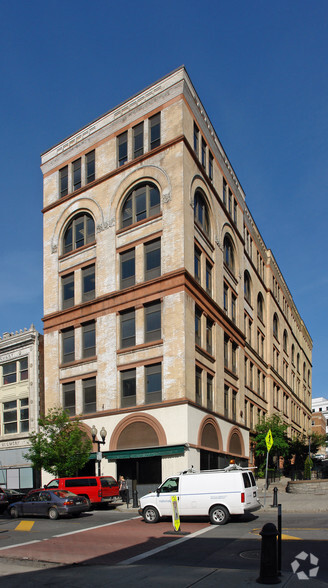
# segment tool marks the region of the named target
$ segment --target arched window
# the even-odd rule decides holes
[[[70,221],[65,230],[63,240],[63,252],[64,254],[77,249],[95,240],[95,224],[93,219],[89,213],[82,213],[77,215]]]
[[[224,254],[224,262],[233,273],[234,273],[235,266],[234,259],[234,251],[233,244],[231,239],[227,234],[224,238],[223,244]]]
[[[273,317],[273,335],[277,340],[278,338],[278,317],[276,313],[275,313]]]
[[[284,352],[286,352],[287,354],[288,340],[288,335],[286,330],[285,328],[283,335],[283,348]]]
[[[244,273],[244,295],[246,300],[250,303],[251,303],[251,280],[249,272],[246,270]]]
[[[257,314],[259,319],[263,322],[264,314],[264,302],[263,295],[260,293],[259,292],[257,299]]]
[[[121,218],[121,227],[123,228],[160,213],[160,194],[158,189],[153,183],[146,183],[139,184],[131,191],[125,199],[122,207]]]
[[[208,237],[210,234],[210,230],[209,219],[208,208],[204,197],[200,190],[197,190],[195,194],[194,203],[194,220]]]

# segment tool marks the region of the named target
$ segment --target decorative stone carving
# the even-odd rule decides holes
[[[52,244],[51,251],[52,254],[57,253],[58,249],[58,248],[57,244]]]
[[[168,190],[164,190],[162,194],[162,202],[165,203],[169,203],[167,202],[171,201],[171,192]]]

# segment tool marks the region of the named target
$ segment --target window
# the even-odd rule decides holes
[[[229,289],[226,283],[224,283],[223,300],[224,308],[225,312],[228,312],[228,299]]]
[[[213,350],[212,343],[213,336],[212,338],[213,327],[213,323],[211,319],[207,318],[206,323],[206,349],[208,353],[212,354]]]
[[[233,342],[231,352],[232,350],[232,371],[235,375],[237,372],[237,350],[238,346]]]
[[[224,337],[224,367],[227,368],[229,367],[229,338],[226,334]]]
[[[234,266],[234,254],[233,245],[231,239],[227,234],[224,238],[223,246],[224,250],[224,262],[231,272],[235,273],[234,272],[235,267]]]
[[[161,128],[160,113],[159,113],[149,119],[149,127],[150,133],[149,131],[150,139],[150,150],[151,150],[159,146],[161,142]]]
[[[206,143],[204,139],[202,137],[201,150],[201,159],[202,165],[205,169],[206,167]]]
[[[73,192],[81,187],[81,158],[78,159],[72,163],[73,173]]]
[[[193,134],[194,142],[194,150],[197,156],[198,156],[199,148],[199,130],[196,124],[194,122],[194,136]]]
[[[136,403],[136,368],[128,370],[121,371],[121,406],[122,408],[130,406],[134,406]]]
[[[212,267],[209,261],[206,261],[206,290],[209,295],[213,294],[212,293]]]
[[[156,240],[145,244],[144,249],[145,276],[145,281],[161,276],[161,243],[160,238]]]
[[[62,364],[73,362],[75,358],[75,347],[74,328],[70,327],[62,331]]]
[[[117,137],[117,141],[118,161],[118,165],[119,167],[123,165],[127,162],[128,157],[127,156],[127,144],[128,136],[127,131],[125,131]]]
[[[207,374],[207,407],[209,410],[213,410],[213,376],[212,376],[209,374]]]
[[[64,233],[63,242],[63,255],[95,241],[95,226],[94,221],[90,214],[86,213],[82,213],[73,218],[68,225]]]
[[[233,218],[236,225],[237,223],[238,213],[238,209],[236,200],[234,199],[233,214]]]
[[[144,124],[142,121],[140,124],[136,125],[133,129],[133,157],[136,158],[142,155],[143,155],[144,130]]]
[[[209,218],[207,205],[203,196],[201,192],[197,190],[195,195],[194,204],[194,219],[196,223],[204,232],[209,237]]]
[[[71,383],[67,383],[63,384],[63,407],[66,412],[71,416],[73,416],[76,414],[75,401],[75,382],[69,382]]]
[[[226,384],[224,387],[224,415],[227,419],[229,416],[229,388]]]
[[[145,305],[145,342],[156,341],[161,339],[161,302],[156,302]]]
[[[278,317],[276,313],[275,313],[273,317],[273,335],[277,340],[278,338]]]
[[[128,195],[124,201],[122,208],[121,221],[121,227],[124,228],[145,219],[156,215],[160,213],[160,196],[158,188],[154,184],[148,183],[143,183],[137,185]]]
[[[236,409],[237,405],[237,393],[234,389],[232,392],[232,420],[236,421],[236,417],[237,411]]]
[[[96,324],[94,320],[89,322],[82,325],[82,358],[94,357],[96,354]]]
[[[283,349],[285,353],[287,353],[288,343],[288,337],[287,332],[288,331],[284,330],[283,337]]]
[[[86,175],[86,184],[88,184],[95,180],[95,149],[87,154],[86,155],[86,167],[85,171]]]
[[[195,396],[196,402],[197,404],[201,404],[202,396],[202,369],[197,366],[196,365],[195,376]]]
[[[160,402],[162,398],[162,384],[161,363],[145,367],[145,383],[146,387],[145,392],[145,400],[147,404],[149,403]]]
[[[234,323],[236,323],[236,305],[237,299],[235,295],[233,293],[231,296],[231,318]]]
[[[259,293],[257,299],[257,314],[259,319],[263,322],[264,312],[264,301],[263,297],[261,293]]]
[[[7,364],[3,365],[3,385],[14,383],[17,381],[16,366],[16,362],[12,362]]]
[[[21,433],[29,431],[29,402],[27,397],[23,399],[10,401],[3,403],[3,434],[11,434],[20,432]]]
[[[20,381],[23,381],[28,379],[28,359],[26,358],[19,360],[20,377]]]
[[[213,180],[213,156],[211,152],[209,150],[209,167],[208,172],[210,180]]]
[[[195,246],[194,263],[194,272],[195,278],[200,284],[201,280],[201,254],[200,250],[196,247]]]
[[[232,193],[229,187],[228,192],[228,210],[230,215],[232,215]]]
[[[95,298],[95,265],[93,264],[82,269],[82,302],[86,302]]]
[[[96,377],[90,378],[82,381],[83,395],[83,414],[96,412]]]
[[[250,303],[251,303],[251,280],[248,271],[245,271],[244,274],[244,295],[246,300]]]
[[[126,348],[135,345],[135,309],[125,311],[120,314],[121,334],[121,348]]]
[[[59,191],[60,199],[68,194],[68,166],[66,166],[59,170]]]
[[[65,309],[74,306],[74,273],[73,273],[63,276],[61,280],[62,284],[62,308]]]
[[[224,177],[223,180],[223,203],[226,207],[227,190],[227,183]]]
[[[197,307],[195,309],[195,344],[201,346],[201,318],[202,314],[201,310]]]
[[[131,286],[135,285],[135,249],[130,250],[120,254],[121,278],[121,289]]]

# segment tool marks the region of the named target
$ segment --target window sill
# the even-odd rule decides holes
[[[91,356],[86,358],[82,358],[77,360],[71,361],[73,362],[62,363],[59,365],[59,369],[64,369],[70,367],[77,366],[75,365],[85,364],[85,363],[97,361],[97,355],[93,356]]]
[[[155,346],[158,346],[163,344],[163,339],[159,339],[152,341],[148,342],[137,345],[124,348],[121,348],[117,350],[117,354],[122,354],[140,350]]]

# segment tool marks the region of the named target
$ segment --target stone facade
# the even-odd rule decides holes
[[[193,465],[196,469],[226,466],[231,457],[244,464],[250,460],[250,437],[258,419],[277,411],[282,412],[292,434],[305,432],[309,426],[311,398],[311,364],[312,342],[271,251],[267,249],[246,204],[245,194],[183,66],[43,154],[41,168],[44,176],[44,273],[45,381],[45,408],[63,404],[71,413],[80,415],[86,426],[105,427],[108,433],[103,448],[102,471],[116,475],[122,471],[139,484],[158,483],[162,477]]]
[[[4,333],[0,340],[0,387],[1,409],[0,448],[0,486],[5,488],[18,489],[29,489],[40,483],[38,472],[33,472],[32,466],[24,456],[29,446],[29,433],[38,430],[38,418],[44,403],[43,372],[43,338],[32,325],[29,329],[25,329],[15,333]]]

